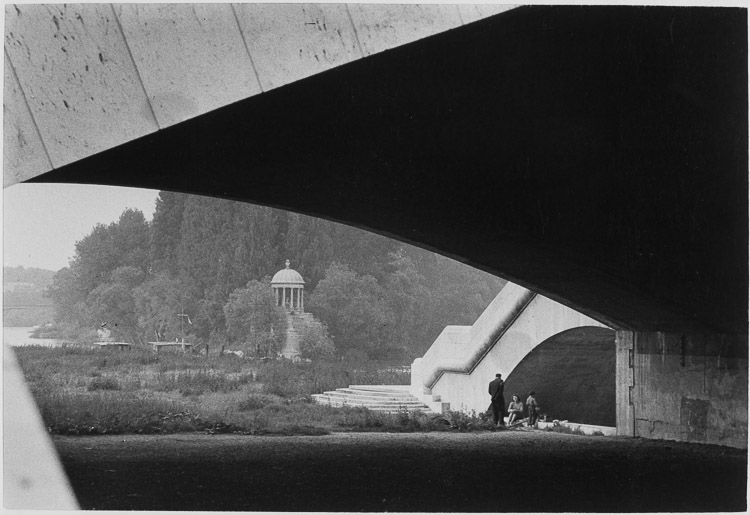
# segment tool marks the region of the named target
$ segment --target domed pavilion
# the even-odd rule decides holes
[[[305,282],[300,274],[296,271],[290,268],[290,261],[287,259],[285,263],[286,267],[275,274],[272,279],[271,284],[275,294],[277,306],[283,307],[288,311],[304,312],[304,286]]]

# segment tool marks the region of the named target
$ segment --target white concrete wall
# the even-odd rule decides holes
[[[4,186],[8,186],[215,109],[347,63],[511,9],[509,5],[325,4],[29,4],[5,5]]]
[[[499,293],[471,327],[449,326],[436,340],[418,365],[422,385],[429,390],[445,372],[469,373],[490,349],[505,330],[512,325],[515,319],[535,296],[533,292],[513,283],[508,283]]]
[[[53,443],[42,420],[32,395],[24,381],[23,374],[12,348],[7,344],[3,350],[3,386],[4,390],[3,405],[3,509],[8,510],[75,510],[79,509],[75,496],[58,457]]]
[[[466,411],[485,411],[489,405],[488,384],[499,372],[506,378],[526,355],[546,339],[566,330],[584,326],[607,327],[593,319],[565,306],[512,283],[508,283],[471,327],[459,326],[448,326],[435,341],[424,357],[416,360],[412,366],[412,391],[415,395],[426,394],[439,397],[441,401],[450,403],[450,409]]]
[[[469,354],[469,347],[471,340],[471,326],[446,326],[430,347],[423,358],[418,358],[411,364],[411,393],[418,397],[430,393],[430,388],[425,383],[427,379],[427,374],[433,373],[438,365],[454,367],[461,367]]]
[[[490,400],[487,390],[489,382],[494,378],[496,373],[501,373],[505,379],[528,353],[545,340],[559,333],[573,328],[587,326],[602,327],[606,326],[584,315],[542,296],[537,295],[477,366],[469,374],[445,373],[432,389],[432,395],[439,395],[442,400],[450,402],[452,410],[472,411],[481,412],[488,408]]]

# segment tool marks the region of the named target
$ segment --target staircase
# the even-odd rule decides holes
[[[300,345],[303,327],[314,320],[313,314],[301,312],[287,313],[287,325],[286,344],[281,353],[285,358],[293,360],[299,356],[300,352]]]
[[[413,411],[421,411],[425,413],[433,413],[428,407],[410,393],[408,385],[351,385],[347,388],[339,388],[335,390],[312,395],[315,402],[336,407],[364,407],[374,411],[387,412],[399,412],[404,410]]]

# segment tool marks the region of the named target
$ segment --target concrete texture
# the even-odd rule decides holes
[[[456,5],[379,4],[350,4],[348,8],[364,55],[371,55],[461,26],[462,22]]]
[[[484,4],[478,4],[474,5],[468,4],[458,4],[457,6],[461,20],[463,24],[471,23],[482,19],[486,17],[496,15],[514,8],[518,6],[514,5]]]
[[[615,340],[616,352],[616,393],[616,419],[617,435],[622,436],[635,436],[635,430],[634,409],[632,391],[634,384],[634,340],[633,333],[629,331],[617,331]]]
[[[249,52],[252,56],[264,91],[279,87],[363,57],[348,15],[346,4],[234,4],[234,8]]]
[[[5,53],[3,112],[3,125],[5,142],[3,160],[3,166],[6,171],[4,177],[4,186],[8,186],[53,168],[29,109],[25,98],[12,66]]]
[[[458,6],[305,4],[86,4],[6,6],[5,50],[18,79],[6,76],[6,90],[5,185],[10,185],[244,99],[373,54],[463,25]],[[467,20],[475,21],[511,7],[461,6]],[[37,124],[51,160],[46,163],[30,129]],[[30,108],[31,121],[25,119],[23,93]]]
[[[112,8],[109,4],[52,4],[6,6],[5,50],[12,63],[54,167],[62,166],[144,135],[157,129],[149,103]],[[20,172],[9,172],[29,175],[24,165]]]
[[[160,127],[163,128],[259,93],[261,91],[231,7],[227,4],[119,4],[114,7]]]
[[[75,510],[79,508],[69,482],[58,459],[57,454],[44,425],[33,398],[24,381],[22,372],[16,359],[13,349],[8,346],[3,349],[3,508],[7,510]]]
[[[717,444],[747,449],[748,427],[748,381],[747,338],[716,335],[645,333],[634,334],[633,384],[632,399],[634,410],[634,435],[642,437]]]

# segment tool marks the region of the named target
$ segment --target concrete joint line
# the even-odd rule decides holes
[[[349,19],[352,29],[357,46],[360,52],[361,57],[364,58],[365,56],[361,45],[359,36],[350,11],[348,4],[344,4],[348,19]]]
[[[11,71],[18,85],[26,107],[28,111],[35,129],[38,135],[48,161],[50,169],[54,169],[55,167],[42,134],[29,104],[26,93],[15,69],[15,66],[12,61],[10,56],[5,48],[4,49],[5,55],[11,68]]]
[[[235,4],[229,4],[232,12],[245,48],[247,53],[259,88],[261,93],[265,92],[263,85],[260,79],[259,74],[249,47],[244,33],[237,14],[235,8]]]
[[[157,130],[161,129],[160,125],[144,82],[142,78],[141,73],[135,60],[125,33],[123,29],[115,8],[113,4],[109,4],[121,35],[125,44],[127,51],[137,75],[138,79],[143,91]]]

